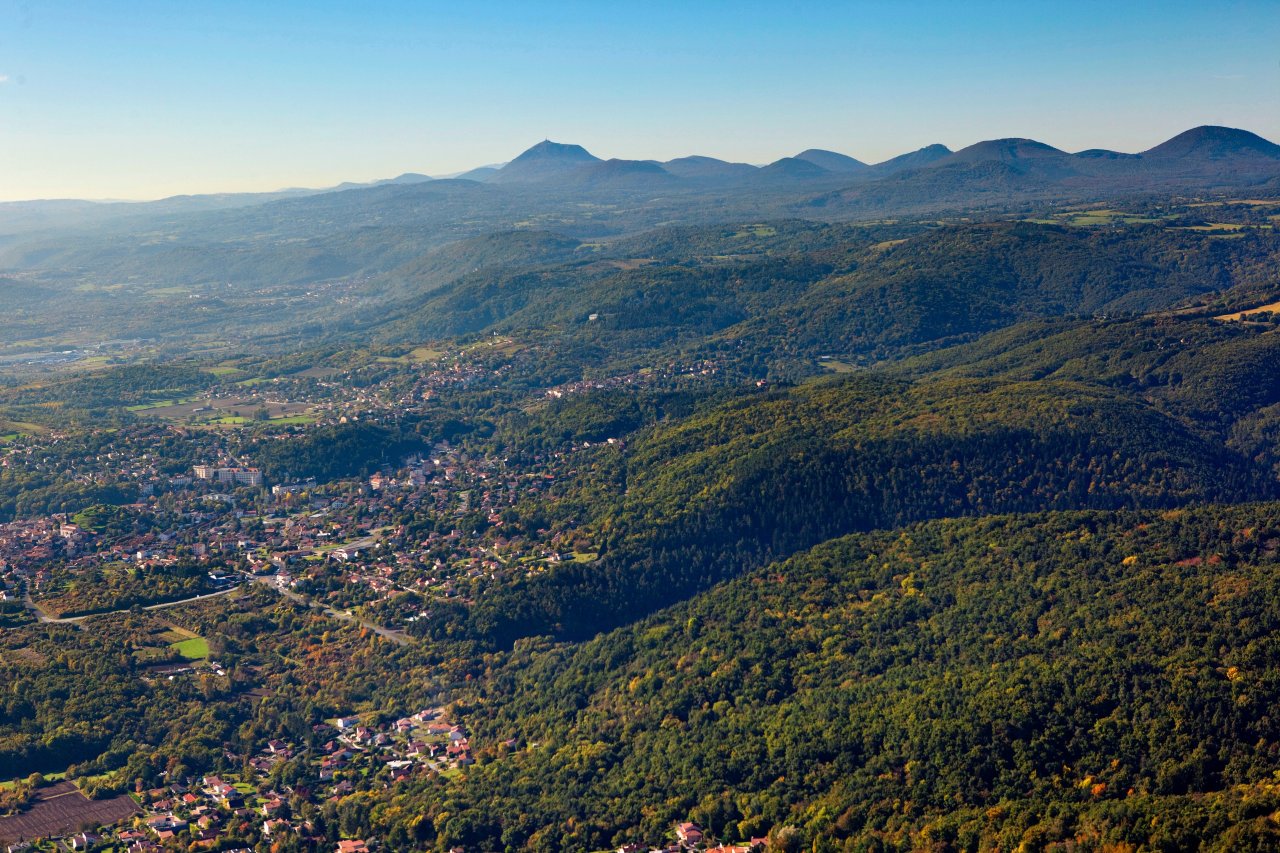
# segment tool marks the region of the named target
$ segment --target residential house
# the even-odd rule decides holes
[[[369,849],[364,840],[354,839],[356,840],[342,840],[337,843],[336,849],[337,853],[368,853]]]
[[[704,836],[703,829],[696,822],[686,822],[680,824],[676,830],[676,835],[681,844],[687,847],[691,847],[702,843]]]

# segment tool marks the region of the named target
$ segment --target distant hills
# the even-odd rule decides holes
[[[962,149],[935,161],[939,165],[943,166],[955,163],[971,163],[993,161],[1010,163],[1038,159],[1056,159],[1069,156],[1066,152],[1035,140],[1019,138],[1007,138],[980,142]]]
[[[868,174],[881,177],[893,174],[900,171],[927,166],[953,153],[949,148],[941,144],[932,144],[912,152],[897,156],[868,168]]]
[[[1025,217],[1046,206],[1144,199],[1154,195],[1197,197],[1212,193],[1259,199],[1280,195],[1280,146],[1246,130],[1199,126],[1138,154],[1095,149],[1072,153],[1033,139],[1007,138],[979,142],[956,151],[937,143],[872,165],[833,150],[810,148],[764,165],[731,162],[700,154],[668,160],[603,159],[581,145],[543,140],[503,165],[488,165],[447,178],[413,172],[365,184],[344,184],[326,190],[292,189],[275,193],[181,196],[147,203],[47,201],[0,204],[0,273],[126,288],[139,294],[165,288],[217,288],[218,299],[242,291],[334,281],[377,280],[455,242],[517,230],[542,230],[596,247],[658,227],[801,220],[831,223],[945,217],[985,212]],[[109,338],[125,327],[141,330],[144,317],[129,300],[105,296],[113,291],[65,288],[67,293],[91,293],[66,302],[84,313],[86,328],[110,327]],[[181,322],[222,315],[212,308],[177,316]],[[33,316],[50,316],[47,301],[34,301]],[[849,329],[878,345],[875,329]],[[173,325],[157,321],[145,329],[163,332]],[[726,319],[709,301],[707,317]],[[430,263],[432,282],[446,283]],[[999,315],[999,295],[991,310]]]
[[[1072,154],[1035,140],[1012,138],[986,141],[903,168],[885,176],[885,180],[860,182],[812,199],[815,206],[839,208],[847,213],[879,211],[890,206],[900,211],[1048,200],[1061,201],[1172,190],[1189,192],[1260,187],[1280,188],[1280,147],[1248,131],[1221,127],[1197,127],[1137,155],[1094,149]]]
[[[837,151],[811,148],[760,167],[697,154],[665,161],[600,158],[580,145],[543,140],[503,165],[487,165],[440,178],[412,172],[393,178],[361,183],[347,182],[325,189],[292,188],[276,192],[177,196],[152,202],[87,202],[60,200],[0,203],[0,235],[68,225],[91,225],[107,220],[234,209],[337,192],[354,192],[455,181],[491,184],[516,192],[526,190],[563,195],[595,191],[618,192],[724,190],[739,193],[779,192],[794,187],[793,210],[847,209],[849,213],[911,211],[924,206],[947,208],[999,200],[1082,197],[1100,190],[1113,193],[1179,188],[1187,191],[1280,184],[1280,146],[1246,130],[1206,125],[1189,130],[1138,154],[1097,148],[1070,153],[1034,139],[1008,138],[981,141],[956,151],[937,143],[871,165]]]
[[[500,184],[533,184],[567,180],[578,186],[625,177],[632,184],[643,185],[648,178],[657,183],[674,177],[728,185],[786,181],[855,185],[908,173],[905,183],[927,185],[931,191],[974,178],[994,179],[998,183],[1036,184],[1138,177],[1159,182],[1160,178],[1198,176],[1206,179],[1274,176],[1280,163],[1280,146],[1248,131],[1222,127],[1197,127],[1137,155],[1094,148],[1073,154],[1034,139],[1008,138],[982,141],[953,152],[939,143],[871,165],[843,153],[813,148],[759,167],[697,155],[664,162],[617,160],[603,161],[581,146],[547,141],[536,144],[502,168],[473,170],[459,177]]]
[[[491,180],[498,183],[517,182],[533,182],[551,180],[577,170],[587,164],[599,163],[601,159],[592,155],[580,146],[548,141],[541,142],[525,151],[493,174]]]
[[[1182,133],[1165,142],[1142,153],[1142,157],[1149,160],[1200,158],[1212,160],[1220,160],[1239,157],[1272,160],[1280,159],[1280,146],[1248,131],[1214,126],[1201,126]]]
[[[427,182],[434,179],[424,174],[414,173],[404,173],[394,178],[378,180],[364,183],[345,182],[336,186],[333,190],[340,190],[389,185],[403,185]]]
[[[1001,222],[900,230],[888,246],[851,226],[790,225],[762,238],[710,228],[658,232],[613,244],[618,257],[645,257],[649,262],[638,266],[606,264],[597,252],[548,232],[525,230],[459,242],[387,273],[387,287],[407,300],[395,306],[380,305],[373,320],[376,339],[402,343],[472,334],[517,334],[526,329],[558,329],[561,345],[608,335],[615,355],[629,339],[641,346],[717,334],[736,341],[769,341],[770,357],[810,362],[828,353],[873,363],[960,342],[1027,320],[1066,316],[1118,315],[1168,309],[1201,294],[1271,281],[1253,240],[1216,240],[1194,231],[1135,228],[1119,232],[1024,222]],[[1258,242],[1274,243],[1268,231]]]
[[[661,164],[662,168],[670,174],[684,178],[723,179],[736,180],[755,174],[757,167],[743,163],[735,163],[704,156],[690,156],[671,160]]]
[[[864,171],[868,168],[867,164],[846,155],[835,152],[819,149],[808,149],[796,155],[795,159],[809,162],[827,171],[839,173],[856,173]]]
[[[543,140],[500,168],[484,167],[459,174],[457,178],[499,184],[549,184],[555,181],[567,181],[572,185],[588,185],[625,177],[639,184],[644,176],[659,181],[672,176],[701,184],[718,183],[723,185],[758,186],[761,182],[774,185],[780,181],[843,181],[851,177],[870,178],[887,176],[906,169],[927,165],[953,153],[946,146],[935,144],[872,166],[845,154],[817,148],[807,149],[792,157],[784,157],[763,166],[730,162],[709,156],[693,155],[663,162],[614,159],[605,161],[593,155],[581,146]]]

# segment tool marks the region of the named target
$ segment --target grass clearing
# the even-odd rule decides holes
[[[753,224],[747,225],[733,235],[733,238],[738,239],[749,237],[756,237],[758,238],[776,236],[777,232],[775,227],[763,224]]]
[[[205,427],[240,427],[254,423],[309,423],[313,418],[310,404],[284,401],[271,401],[261,396],[247,392],[242,396],[233,396],[213,398],[195,397],[182,401],[168,401],[168,405],[157,403],[144,408],[135,409],[135,413],[148,418]]]
[[[94,784],[109,783],[115,778],[117,771],[109,771],[104,773],[78,777],[72,781],[78,788],[82,788],[86,784]]]
[[[1237,223],[1209,223],[1205,225],[1188,226],[1176,229],[1201,232],[1237,232],[1251,226]]]
[[[208,643],[203,637],[192,637],[169,645],[174,649],[187,660],[199,660],[206,659],[209,655],[209,648]]]
[[[506,355],[510,355],[525,349],[524,345],[517,342],[512,338],[500,336],[496,336],[481,340],[463,347],[464,352],[471,353],[482,349],[486,349]]]
[[[410,357],[420,362],[431,361],[437,360],[445,355],[445,352],[428,346],[420,346],[413,349],[409,354]]]
[[[326,379],[342,373],[341,369],[336,367],[318,366],[314,366],[298,371],[289,374],[290,377],[301,378],[305,378]]]
[[[1130,225],[1137,224],[1149,224],[1163,222],[1163,218],[1155,218],[1108,208],[1097,208],[1093,209],[1074,209],[1052,214],[1047,218],[1030,218],[1023,221],[1044,225],[1064,225],[1072,227],[1094,227],[1118,224]]]
[[[181,398],[177,399],[158,400],[143,404],[138,404],[125,407],[126,411],[137,412],[182,405],[191,401],[196,398]]]
[[[164,622],[163,629],[156,635],[161,638],[166,642],[171,644],[183,641],[189,639],[197,638],[201,635],[172,623]]]
[[[1067,216],[1060,220],[1065,224],[1077,227],[1086,227],[1117,224],[1149,224],[1161,221],[1160,219],[1148,217],[1111,210],[1089,211]]]
[[[0,419],[0,429],[4,429],[8,433],[12,433],[18,435],[41,435],[48,431],[46,427],[33,423],[20,421]]]
[[[56,782],[65,780],[66,776],[66,771],[60,771],[58,772],[41,774],[46,782]],[[0,789],[11,789],[20,783],[25,781],[27,777],[21,777],[4,781],[0,781]]]

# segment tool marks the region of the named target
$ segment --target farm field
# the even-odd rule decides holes
[[[36,802],[26,811],[20,814],[0,819],[0,843],[11,843],[24,839],[64,835],[78,831],[84,824],[97,825],[112,824],[136,814],[140,809],[128,794],[101,800],[91,800],[84,796],[73,783],[64,781],[40,790],[36,796]]]
[[[415,364],[420,364],[437,360],[444,356],[444,351],[427,346],[419,346],[404,354],[396,357],[382,356],[375,359],[380,363]],[[307,375],[305,371],[298,375]]]
[[[278,422],[283,419],[286,424],[307,423],[313,419],[309,416],[311,404],[282,401],[270,401],[257,397],[193,398],[131,408],[135,415],[178,422],[193,422],[232,426],[244,424],[253,420],[255,413],[262,409],[266,409],[270,421]]]
[[[1235,223],[1211,222],[1203,225],[1198,225],[1186,226],[1180,230],[1203,232],[1208,232],[1211,234],[1232,234],[1243,231],[1247,227],[1265,228],[1268,229],[1272,226],[1266,225],[1257,225],[1251,226]]]
[[[246,372],[241,369],[232,365],[219,365],[208,368],[207,372],[220,378],[224,378],[238,375]]]
[[[1220,315],[1214,318],[1220,321],[1235,321],[1244,319],[1247,315],[1257,314],[1265,312],[1280,312],[1280,302],[1274,302],[1268,304],[1249,309],[1228,314]]]
[[[1186,206],[1194,208],[1203,207],[1218,207],[1230,205],[1269,206],[1278,204],[1275,199],[1229,199],[1225,200],[1191,203]]]
[[[1148,224],[1162,221],[1162,220],[1112,209],[1091,209],[1064,212],[1054,214],[1049,218],[1034,219],[1028,220],[1037,224],[1056,225],[1065,225],[1077,227],[1090,227],[1117,224]]]

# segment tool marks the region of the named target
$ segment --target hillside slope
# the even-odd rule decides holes
[[[1271,779],[1280,742],[1280,722],[1270,710],[1280,698],[1280,571],[1280,504],[1157,513],[1062,513],[945,521],[841,539],[744,577],[634,626],[577,647],[521,652],[489,679],[470,720],[484,743],[515,737],[530,747],[510,755],[498,752],[454,787],[425,786],[395,798],[386,815],[426,813],[441,845],[552,844],[567,850],[591,850],[665,837],[676,820],[696,819],[719,839],[736,840],[791,824],[807,850],[990,850],[1063,844],[1066,849],[1270,849],[1280,841],[1280,827],[1267,817],[1280,803]]]
[[[848,532],[892,527],[926,518],[1054,509],[1168,507],[1207,501],[1240,501],[1280,495],[1280,489],[1267,470],[1227,447],[1224,441],[1199,434],[1132,395],[1075,382],[963,380],[909,384],[868,375],[744,398],[637,435],[623,454],[602,467],[602,480],[587,482],[576,509],[587,514],[604,553],[594,563],[569,565],[489,593],[467,611],[441,610],[417,628],[435,636],[469,635],[486,642],[507,645],[522,637],[544,634],[580,639],[654,611],[745,570]]]

